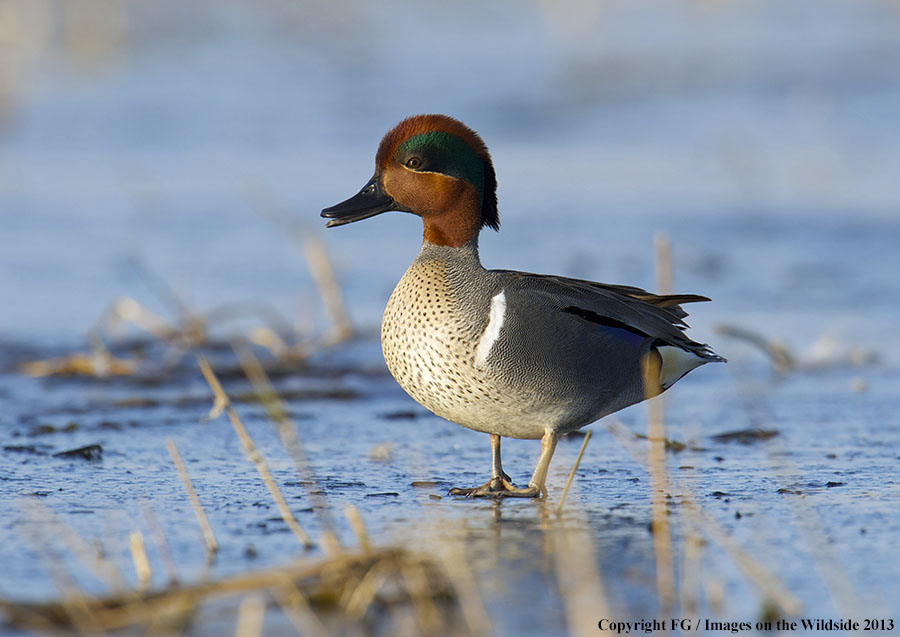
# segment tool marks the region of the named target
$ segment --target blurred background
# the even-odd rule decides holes
[[[551,273],[657,289],[658,246],[671,246],[673,291],[708,295],[714,302],[690,306],[691,334],[731,360],[698,370],[666,395],[675,561],[682,607],[730,620],[786,615],[898,617],[896,544],[900,394],[900,1],[678,0],[382,2],[309,0],[0,0],[0,438],[3,442],[0,509],[22,513],[0,516],[0,598],[49,598],[56,590],[34,551],[23,549],[23,495],[35,496],[132,574],[122,537],[162,526],[183,579],[188,583],[308,556],[280,520],[225,420],[204,421],[212,394],[196,369],[196,351],[210,355],[265,456],[298,517],[317,541],[323,530],[305,487],[320,486],[345,546],[356,546],[342,507],[358,506],[377,545],[459,533],[498,634],[575,634],[567,590],[587,591],[582,634],[595,634],[599,596],[570,576],[592,551],[616,618],[649,617],[660,609],[644,457],[645,406],[636,406],[596,425],[562,521],[587,532],[587,544],[566,567],[553,568],[547,527],[535,502],[474,502],[446,497],[448,487],[483,482],[488,460],[486,439],[432,416],[413,403],[385,372],[376,335],[386,299],[420,247],[421,222],[401,212],[326,232],[319,211],[356,193],[371,175],[378,141],[401,118],[422,112],[446,112],[478,131],[491,149],[498,177],[501,232],[484,232],[480,251],[485,266]],[[295,418],[318,483],[299,481],[279,438],[249,388],[225,340],[262,317],[292,348],[260,353]],[[302,349],[333,327],[306,261],[330,264],[359,339],[339,348]],[[163,439],[181,448],[221,544],[216,565],[207,562]],[[521,484],[538,454],[533,441],[504,441],[504,466]],[[133,345],[107,351],[96,336],[112,303],[113,307]],[[549,482],[554,507],[579,446],[563,442],[557,451]],[[192,326],[183,318],[231,305],[256,308],[254,317]],[[180,329],[151,339],[126,321],[156,315]],[[232,633],[234,613],[222,615],[204,634]],[[159,525],[140,522],[147,501],[157,506]],[[152,584],[166,585],[157,564]],[[706,517],[693,522],[694,502]]]
[[[197,307],[264,298],[304,329],[318,325],[312,283],[297,249],[262,207],[279,208],[283,223],[303,224],[325,237],[356,323],[375,328],[388,293],[419,247],[421,225],[400,213],[324,234],[318,211],[354,193],[371,174],[375,149],[383,133],[408,114],[446,112],[478,130],[492,150],[498,174],[502,232],[481,239],[486,266],[553,272],[653,287],[651,235],[661,229],[673,236],[676,290],[711,295],[716,304],[695,308],[697,327],[713,319],[762,321],[803,345],[829,327],[874,345],[898,343],[883,314],[897,311],[900,231],[900,4],[895,2],[681,1],[380,3],[283,0],[3,0],[0,4],[0,333],[14,339],[79,339],[109,302],[125,293],[162,312],[140,272],[151,271]]]

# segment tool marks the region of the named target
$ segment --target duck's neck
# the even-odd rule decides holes
[[[478,238],[477,235],[468,241],[459,246],[449,246],[432,243],[425,239],[422,244],[418,259],[429,259],[463,261],[469,261],[480,266],[480,261],[478,249]]]
[[[437,174],[428,192],[429,198],[420,209],[423,222],[423,238],[424,242],[447,247],[459,248],[477,238],[480,230],[482,214],[481,209],[482,198],[471,184],[463,180],[453,179]]]

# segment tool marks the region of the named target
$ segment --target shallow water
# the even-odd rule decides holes
[[[303,556],[224,416],[207,423],[211,395],[190,354],[147,340],[138,376],[111,380],[24,377],[18,364],[86,350],[84,335],[113,300],[124,295],[174,321],[170,289],[197,313],[231,302],[269,303],[301,336],[320,332],[328,323],[293,237],[297,223],[323,236],[361,338],[319,353],[277,378],[342,541],[356,541],[341,511],[349,503],[359,509],[375,542],[424,545],[445,535],[463,539],[494,628],[498,634],[565,634],[568,628],[548,523],[582,438],[561,442],[551,468],[549,502],[482,502],[448,497],[448,488],[483,483],[489,468],[488,438],[432,416],[408,398],[385,371],[375,333],[386,298],[419,247],[420,222],[400,213],[324,233],[317,211],[354,193],[368,179],[380,134],[407,113],[441,110],[466,121],[486,137],[498,171],[502,232],[481,238],[485,265],[654,287],[653,235],[663,230],[673,241],[675,290],[705,294],[715,301],[690,307],[692,333],[731,361],[698,369],[665,396],[668,437],[688,446],[667,456],[680,602],[696,597],[699,615],[729,621],[758,620],[767,598],[709,535],[696,563],[684,562],[692,521],[689,499],[799,599],[806,617],[899,617],[898,515],[900,252],[900,150],[897,9],[884,4],[762,3],[701,9],[697,4],[605,3],[602,12],[500,3],[494,8],[353,4],[352,8],[233,3],[123,2],[125,31],[98,21],[94,37],[112,48],[100,57],[55,40],[35,2],[20,15],[39,43],[19,52],[0,140],[0,370],[0,597],[45,600],[59,594],[25,526],[31,495],[87,538],[97,538],[123,573],[132,573],[126,535],[137,528],[150,537],[141,501],[152,503],[184,581],[239,572]],[[657,614],[645,442],[615,435],[598,422],[567,501],[564,522],[587,531],[613,619],[648,618]],[[303,527],[318,538],[320,518],[261,406],[238,402],[239,411]],[[163,442],[176,441],[222,547],[208,573],[198,529]],[[758,349],[716,333],[718,323],[741,327],[788,345],[800,369],[779,377]],[[539,452],[534,441],[504,441],[504,466],[518,484],[526,482]],[[775,430],[776,436],[743,444],[714,436],[743,429]],[[622,430],[645,434],[645,406],[619,413]],[[253,318],[213,324],[215,342],[260,323]],[[91,444],[102,446],[101,460],[65,459],[52,454]],[[227,347],[203,348],[222,372],[236,365]],[[232,397],[250,391],[235,373],[224,382]],[[119,354],[146,335],[124,329]],[[195,622],[196,634],[215,634],[221,624]],[[78,584],[97,593],[102,585],[80,574]],[[166,580],[151,547],[155,585]],[[458,48],[460,28],[472,35],[467,48]]]
[[[681,501],[687,496],[723,527],[749,555],[776,574],[812,615],[896,614],[893,584],[898,569],[890,547],[900,525],[896,514],[898,446],[896,371],[834,369],[775,380],[767,368],[738,355],[728,366],[708,368],[681,383],[666,401],[669,438],[687,443],[686,450],[669,454],[671,509],[676,538],[684,538],[691,520]],[[224,418],[204,422],[211,397],[189,360],[183,371],[155,387],[124,381],[41,381],[5,375],[4,414],[20,414],[4,428],[4,514],[2,551],[4,596],[36,600],[55,596],[53,581],[22,534],[33,514],[21,496],[34,496],[85,537],[102,540],[107,556],[125,573],[132,572],[124,539],[134,529],[148,530],[140,502],[149,500],[158,517],[184,582],[208,576],[198,528],[162,442],[176,441],[221,545],[212,576],[281,563],[306,554],[280,518],[259,477],[241,453],[239,440]],[[323,354],[315,365],[277,383],[288,403],[325,500],[345,544],[355,543],[341,510],[350,503],[359,509],[375,542],[426,545],[446,535],[463,534],[497,632],[557,633],[564,630],[564,605],[558,597],[546,523],[577,452],[581,438],[561,443],[550,472],[550,502],[479,502],[446,496],[449,486],[481,483],[489,467],[487,438],[438,419],[411,402],[381,369],[373,367],[378,344],[367,340],[341,349],[338,362]],[[615,617],[651,617],[659,610],[654,588],[648,476],[643,467],[644,442],[620,440],[599,423],[566,504],[570,524],[586,523]],[[321,523],[275,431],[260,407],[240,403],[237,408],[302,526],[317,538]],[[715,544],[702,553],[700,581],[721,584],[726,599],[720,608],[701,605],[708,617],[757,620],[765,600]],[[506,441],[504,465],[518,483],[525,483],[538,453],[534,441]],[[715,435],[755,427],[778,432],[774,438],[746,443],[717,440]],[[63,459],[51,454],[90,444],[102,445],[102,460]],[[622,412],[625,430],[644,431],[642,408]],[[101,593],[99,583],[82,574],[77,579],[86,590]],[[225,386],[235,396],[248,388],[234,380]],[[853,390],[860,375],[869,383],[864,393]],[[165,584],[164,571],[157,565],[154,583]],[[836,602],[827,586],[838,586]],[[703,598],[699,588],[685,591]]]

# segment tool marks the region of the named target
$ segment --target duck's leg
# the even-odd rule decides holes
[[[509,497],[546,497],[547,493],[545,483],[550,463],[557,444],[558,436],[554,431],[546,430],[541,440],[541,453],[538,462],[528,486],[523,489],[513,488],[501,493],[501,495]]]
[[[510,477],[503,471],[501,459],[501,439],[499,435],[495,434],[490,434],[490,438],[492,454],[491,480],[477,487],[469,488],[453,488],[448,492],[452,495],[473,496],[496,496],[501,492],[510,487],[516,488],[512,486]]]
[[[541,455],[528,487],[524,488],[517,488],[511,482],[509,477],[503,472],[500,456],[500,435],[491,434],[492,462],[491,481],[475,488],[455,488],[450,490],[450,495],[460,495],[472,497],[538,497],[546,494],[545,482],[550,462],[557,443],[557,434],[548,430],[541,439]]]
[[[490,485],[498,490],[503,482],[511,484],[511,478],[502,470],[501,453],[501,437],[497,434],[490,434],[490,438],[492,454],[491,480]]]

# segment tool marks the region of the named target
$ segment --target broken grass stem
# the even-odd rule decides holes
[[[282,518],[289,528],[306,548],[311,548],[314,544],[294,516],[270,472],[263,456],[257,449],[253,441],[230,402],[208,362],[203,358],[199,358],[198,363],[214,394],[215,400],[213,411],[210,415],[221,413],[221,408],[225,410],[232,425],[239,437],[245,452],[258,471],[279,511]]]
[[[592,434],[592,430],[589,429],[585,434],[582,444],[567,480],[557,508],[557,514],[561,513],[566,498],[570,487],[574,479],[575,475],[580,463],[588,442]]]
[[[171,439],[166,439],[166,446],[175,467],[178,473],[189,499],[198,522],[201,528],[208,553],[210,557],[214,556],[218,549],[218,545],[210,524],[181,457],[175,444]]]
[[[262,365],[249,346],[243,340],[231,343],[241,366],[259,400],[264,406],[270,418],[277,428],[282,444],[291,456],[298,475],[307,487],[307,494],[323,528],[321,539],[322,548],[329,554],[336,554],[341,548],[334,530],[335,526],[307,457],[298,437],[296,424],[289,418],[287,409],[272,385]]]

